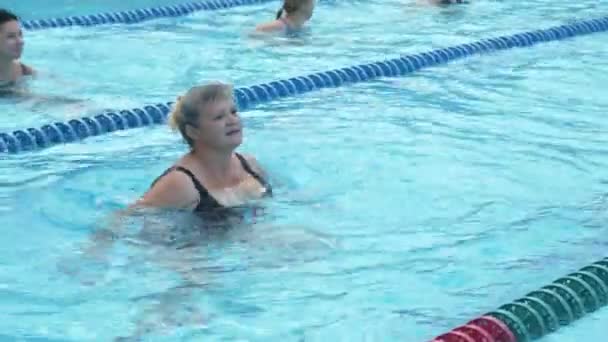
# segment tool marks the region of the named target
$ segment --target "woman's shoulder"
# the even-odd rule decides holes
[[[259,32],[269,32],[276,31],[284,29],[284,25],[283,21],[277,19],[273,21],[257,25],[255,30]]]
[[[22,75],[23,76],[30,76],[35,74],[35,72],[33,68],[23,63],[16,61],[15,61],[17,69],[18,68],[19,68]]]
[[[261,176],[265,178],[266,177],[266,173],[254,155],[246,153],[239,153],[244,159],[246,161],[250,168]]]
[[[160,206],[164,206],[187,207],[192,206],[198,199],[198,194],[192,183],[189,175],[185,172],[180,172],[181,167],[175,166],[168,169],[159,176],[152,184],[149,189],[139,201],[139,205]]]

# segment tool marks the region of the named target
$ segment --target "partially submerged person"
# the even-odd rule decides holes
[[[4,9],[0,9],[0,96],[5,97],[11,97],[29,100],[34,100],[34,106],[41,105],[46,106],[60,104],[77,104],[77,111],[82,109],[83,100],[64,96],[39,94],[32,94],[25,86],[23,80],[29,76],[36,76],[37,72],[31,67],[25,64],[20,61],[25,44],[23,36],[23,32],[18,17],[14,14]]]
[[[30,67],[24,64],[19,61],[23,52],[24,44],[23,33],[17,16],[6,10],[0,8],[0,92],[12,90],[23,77],[35,74],[34,70]]]
[[[179,98],[169,119],[170,127],[179,131],[191,150],[182,156],[153,182],[150,188],[129,210],[142,207],[162,209],[183,209],[185,215],[170,215],[168,225],[166,220],[152,222],[159,230],[149,232],[169,231],[182,225],[179,218],[202,216],[203,220],[230,212],[234,209],[273,194],[264,172],[253,157],[235,152],[243,141],[243,129],[234,101],[232,87],[221,82],[191,88],[185,95]],[[159,299],[154,309],[144,313],[144,317],[137,324],[133,335],[115,340],[139,340],[158,328],[177,327],[187,323],[202,324],[194,295],[198,293],[212,282],[213,273],[206,271],[207,266],[218,267],[207,263],[206,248],[198,248],[203,239],[193,236],[191,242],[179,237],[174,244],[173,233],[168,232],[169,243],[160,237],[158,243],[145,237],[141,245],[152,252],[153,260],[166,268],[176,271],[184,283],[145,297]],[[301,229],[268,227],[260,232],[258,225],[257,230],[250,229],[240,230],[243,234],[234,234],[231,238],[237,237],[238,241],[247,243],[255,254],[257,236],[261,237],[259,250],[265,251],[270,247],[280,248],[285,245],[287,254],[310,249],[312,243],[324,248],[331,245],[317,235]],[[93,244],[83,251],[86,256],[102,262],[107,251],[121,236],[114,231],[126,228],[124,223],[115,222],[93,236]],[[192,220],[182,227],[186,230],[205,229],[207,225],[199,226]],[[75,266],[66,265],[65,271],[77,276],[80,263]],[[129,239],[137,247],[141,233]],[[150,215],[145,215],[141,230],[147,229],[145,219]],[[79,263],[83,260],[82,254],[78,256]]]
[[[213,83],[208,85],[193,87],[183,96],[179,98],[169,119],[170,126],[179,132],[190,147],[190,151],[184,155],[153,182],[150,188],[136,204],[136,206],[193,210],[205,218],[220,218],[230,215],[231,208],[243,205],[250,201],[272,194],[272,189],[266,179],[265,174],[253,156],[239,154],[235,150],[241,145],[243,138],[243,130],[233,97],[232,86],[220,83]]]
[[[282,6],[279,10],[274,21],[258,25],[255,30],[258,32],[294,32],[302,29],[306,22],[308,22],[312,16],[315,5],[315,0],[285,0]]]
[[[259,207],[255,201],[272,194],[272,189],[264,172],[253,156],[237,153],[236,149],[241,145],[243,137],[241,122],[234,102],[232,86],[220,83],[212,83],[207,85],[193,87],[183,96],[179,97],[169,118],[169,124],[174,130],[178,130],[183,138],[190,147],[190,151],[185,154],[153,181],[149,189],[136,202],[112,215],[112,223],[96,231],[89,246],[85,247],[85,254],[100,259],[122,234],[126,226],[120,221],[139,212],[152,219],[146,209],[158,209],[172,216],[169,223],[153,224],[144,224],[137,236],[149,242],[182,247],[200,242],[198,237],[213,233],[211,228],[229,228],[243,223],[244,214],[251,213],[257,217]],[[186,215],[172,215],[175,210],[185,212]],[[180,224],[185,219],[187,224]],[[197,235],[191,239],[192,234]]]

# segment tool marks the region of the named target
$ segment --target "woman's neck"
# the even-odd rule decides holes
[[[233,151],[231,150],[222,151],[209,149],[197,149],[191,153],[207,180],[219,186],[228,186],[236,176],[237,176],[233,167]]]
[[[290,14],[292,15],[287,14],[284,18],[287,22],[292,28],[300,28],[305,24],[307,20],[301,16],[296,14]]]

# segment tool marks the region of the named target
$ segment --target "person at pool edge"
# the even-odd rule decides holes
[[[243,137],[241,121],[235,106],[232,86],[220,83],[213,83],[192,88],[183,96],[179,97],[169,118],[169,124],[174,130],[178,130],[191,149],[153,182],[149,190],[136,202],[136,206],[181,209],[190,209],[197,213],[203,213],[225,208],[239,206],[250,200],[272,195],[272,190],[261,167],[253,156],[239,154],[235,150],[241,145]]]
[[[0,9],[0,88],[14,86],[22,77],[34,74],[34,70],[19,61],[23,51],[24,43],[22,30],[20,26],[18,17],[14,14],[4,9]]]
[[[274,21],[258,25],[256,28],[256,32],[295,31],[300,30],[304,25],[312,16],[315,5],[315,0],[284,0],[282,7],[279,10]]]

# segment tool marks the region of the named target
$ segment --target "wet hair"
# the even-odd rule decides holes
[[[16,15],[9,11],[4,9],[0,9],[0,25],[2,25],[7,22],[14,21],[18,21],[19,19]]]
[[[288,14],[295,12],[299,9],[306,0],[284,0],[283,6],[278,10],[276,17],[276,19],[280,19],[284,12]]]
[[[184,95],[179,97],[169,117],[168,122],[169,126],[174,130],[179,131],[183,138],[192,149],[194,141],[188,135],[186,129],[187,125],[198,127],[199,118],[206,105],[222,100],[233,100],[233,89],[231,85],[225,84],[219,82],[215,82],[206,85],[193,87]]]

